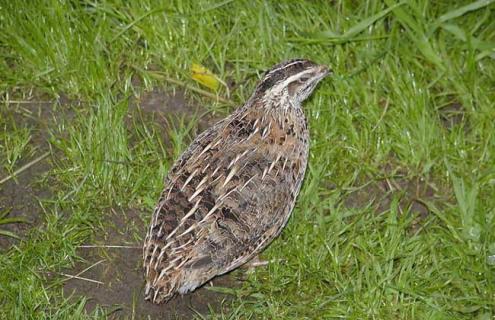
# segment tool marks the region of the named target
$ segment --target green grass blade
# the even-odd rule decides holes
[[[390,13],[391,11],[400,6],[404,4],[404,2],[400,2],[400,3],[394,5],[376,14],[361,21],[352,27],[348,30],[341,36],[340,37],[345,39],[349,39],[364,31],[378,20],[384,17]]]
[[[477,50],[488,51],[493,51],[495,48],[495,42],[491,41],[487,41],[481,40],[473,36],[468,34],[462,29],[458,26],[453,24],[442,24],[442,29],[450,33],[460,40],[464,42],[469,42],[473,49]]]
[[[0,236],[4,236],[13,238],[18,239],[20,239],[20,237],[13,233],[13,232],[5,230],[1,230],[0,228]]]
[[[352,40],[352,38],[364,31],[380,19],[384,17],[397,7],[402,5],[405,3],[401,2],[385,9],[374,15],[364,19],[350,28],[342,34],[338,34],[338,33],[331,30],[315,33],[309,33],[305,34],[308,38],[312,38],[317,39],[321,41],[330,40],[330,41],[335,40],[339,42],[344,42]]]
[[[442,24],[442,30],[443,28],[446,32],[447,31],[456,37],[456,38],[465,42],[467,39],[466,32],[458,26],[454,24]]]
[[[399,7],[394,9],[393,12],[394,14],[406,30],[409,37],[414,43],[418,49],[426,59],[431,63],[443,69],[442,59],[433,48],[419,21],[415,19],[412,15],[408,14],[404,9]],[[391,7],[394,6],[393,1],[389,0],[386,0],[387,5]]]
[[[25,223],[28,221],[24,218],[20,217],[16,217],[12,218],[4,218],[0,219],[0,225],[2,225],[14,223]]]
[[[495,2],[495,0],[479,0],[472,3],[453,10],[451,10],[440,16],[437,21],[437,24],[440,24],[452,19],[465,15],[467,13],[478,10],[491,4]]]

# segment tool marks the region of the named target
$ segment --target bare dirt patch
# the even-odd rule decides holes
[[[469,131],[469,124],[466,118],[466,110],[465,106],[453,97],[448,95],[446,98],[447,99],[438,109],[438,114],[440,122],[442,125],[442,127],[448,130],[452,130],[458,126],[464,125],[463,131]]]
[[[153,120],[163,127],[169,126],[167,116],[180,117],[184,117],[188,119],[198,118],[198,131],[202,132],[214,123],[218,118],[206,113],[206,109],[191,102],[186,96],[184,90],[175,89],[172,93],[159,88],[154,88],[153,90],[144,92],[138,97],[131,101],[129,109],[131,115],[140,112],[152,116]]]
[[[58,105],[57,117],[69,118],[73,115],[71,110],[67,105],[67,98],[61,98],[57,101],[51,101],[42,97],[37,97],[23,101],[16,100],[11,103],[1,102],[5,105],[0,108],[0,117],[4,120],[5,130],[11,130],[13,125],[19,128],[28,128],[31,136],[28,146],[31,151],[16,164],[16,169],[20,168],[38,158],[42,159],[0,185],[0,212],[8,211],[8,218],[23,218],[27,222],[2,225],[1,229],[9,231],[21,238],[33,227],[42,222],[42,209],[40,202],[51,197],[51,192],[46,181],[50,179],[47,174],[52,166],[48,153],[49,149],[50,127],[55,123],[53,105]],[[12,238],[0,236],[0,249],[7,249],[18,240]],[[0,180],[10,177],[12,173],[0,166]]]
[[[210,307],[218,311],[222,306],[222,302],[230,297],[229,296],[208,290],[208,285],[185,296],[179,296],[165,304],[156,305],[144,300],[144,281],[142,265],[142,256],[141,241],[135,241],[135,234],[144,235],[146,223],[141,220],[142,213],[132,209],[112,209],[101,235],[96,241],[98,247],[80,247],[79,252],[83,261],[65,274],[78,275],[85,279],[69,279],[64,286],[64,292],[66,296],[79,297],[85,297],[88,301],[85,306],[87,312],[92,312],[98,306],[104,309],[111,318],[119,319],[133,316],[138,319],[150,318],[155,319],[189,319],[198,314],[207,314]],[[235,286],[236,282],[231,274],[214,279],[214,286],[227,287]],[[118,244],[122,247],[104,247],[113,244]],[[89,267],[87,271],[80,273]]]
[[[413,176],[405,170],[392,170],[392,166],[384,166],[379,177],[373,177],[366,179],[367,182],[357,183],[358,187],[351,189],[344,197],[343,203],[346,207],[356,209],[371,205],[375,212],[382,213],[390,209],[394,199],[398,199],[398,208],[399,214],[403,214],[407,213],[415,217],[411,231],[417,231],[420,227],[422,222],[430,213],[427,203],[431,202],[436,204],[448,202],[448,198],[442,187],[433,181],[428,180],[421,177]]]

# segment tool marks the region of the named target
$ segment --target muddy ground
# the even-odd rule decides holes
[[[47,187],[48,173],[52,166],[50,157],[46,156],[49,149],[49,129],[53,121],[54,110],[50,107],[55,104],[65,103],[65,99],[63,98],[58,101],[40,100],[32,102],[22,100],[9,106],[0,106],[0,118],[8,119],[7,123],[14,123],[19,128],[30,128],[31,138],[29,144],[30,152],[26,158],[22,158],[15,168],[19,168],[39,157],[43,158],[16,176],[0,185],[0,212],[8,211],[8,218],[24,218],[26,223],[15,223],[1,226],[1,228],[22,237],[34,226],[43,221],[43,211],[41,203],[51,197],[51,190]],[[8,248],[16,241],[12,238],[0,236],[0,251]],[[12,172],[8,172],[0,165],[0,180],[12,176]],[[64,116],[70,118],[73,114],[68,110]],[[13,128],[5,127],[6,132]]]
[[[92,311],[99,305],[110,318],[134,317],[138,319],[146,318],[155,319],[191,319],[194,315],[207,314],[209,308],[219,311],[224,301],[228,300],[230,296],[218,293],[212,290],[211,286],[222,287],[230,287],[240,285],[232,274],[217,278],[211,283],[192,293],[182,297],[176,297],[166,304],[156,305],[144,300],[144,285],[142,267],[142,254],[141,243],[129,242],[128,235],[137,232],[144,234],[146,228],[140,217],[143,214],[135,210],[116,208],[106,214],[110,222],[106,224],[106,234],[99,236],[90,247],[82,246],[78,252],[83,260],[73,270],[69,270],[64,274],[81,277],[77,279],[71,279],[65,282],[64,292],[68,297],[72,294],[75,298],[83,296],[87,299],[86,308],[88,312]],[[118,247],[106,247],[110,244],[118,244]]]

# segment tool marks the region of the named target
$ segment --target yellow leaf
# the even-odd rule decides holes
[[[209,70],[203,66],[198,64],[193,63],[191,67],[191,73],[192,79],[212,90],[217,91],[220,83],[217,77]]]

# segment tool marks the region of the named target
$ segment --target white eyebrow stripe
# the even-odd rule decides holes
[[[312,73],[312,69],[308,69],[303,72],[298,73],[288,78],[284,81],[283,82],[276,85],[272,90],[273,91],[279,91],[288,86],[288,84],[301,77],[309,73]]]
[[[305,60],[297,60],[293,61],[293,62],[286,65],[284,65],[269,72],[271,73],[268,74],[271,74],[275,72],[289,67],[296,64],[303,62]]]

